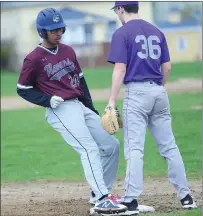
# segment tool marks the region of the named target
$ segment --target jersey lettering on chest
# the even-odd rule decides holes
[[[73,72],[74,70],[75,72],[75,66],[73,62],[68,58],[63,60],[62,60],[55,64],[51,63],[49,63],[44,66],[44,70],[45,70],[50,80],[55,80],[60,81],[62,77],[63,77],[69,73]]]

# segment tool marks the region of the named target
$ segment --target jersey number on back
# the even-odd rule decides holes
[[[137,43],[141,43],[141,46],[142,50],[136,53],[141,59],[145,59],[149,57],[153,59],[159,59],[161,55],[161,49],[159,43],[160,45],[160,39],[155,35],[151,35],[147,38],[146,36],[142,35],[137,35],[135,39],[136,44]],[[153,44],[153,42],[156,42],[156,44]]]

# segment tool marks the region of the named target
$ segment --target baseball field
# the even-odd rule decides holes
[[[2,106],[1,115],[2,148],[1,163],[1,178],[2,182],[1,189],[2,215],[7,216],[32,216],[36,215],[45,216],[61,216],[65,215],[74,216],[88,216],[90,189],[86,182],[80,162],[78,154],[68,145],[64,141],[57,132],[53,131],[46,121],[44,109],[36,106],[31,107],[28,103],[23,103],[21,99],[17,96],[15,92],[18,74],[1,72],[1,102]],[[195,200],[199,208],[195,210],[185,211],[180,208],[180,204],[176,196],[174,189],[168,181],[167,176],[167,165],[164,159],[160,157],[154,141],[150,134],[147,133],[145,146],[144,167],[144,192],[139,202],[140,204],[153,206],[157,212],[146,215],[153,216],[198,216],[202,215],[201,205],[202,201],[202,87],[202,65],[199,61],[194,63],[173,64],[170,80],[166,87],[168,89],[171,107],[173,129],[177,144],[182,154],[190,186]],[[95,102],[95,106],[101,115],[106,105],[109,93],[109,89],[111,82],[111,68],[99,68],[97,69],[84,69],[85,76]],[[121,131],[115,136],[120,140],[121,146],[120,162],[117,182],[114,188],[114,192],[123,195],[123,182],[125,174],[125,162],[123,154],[123,136]],[[118,107],[122,110],[122,101],[123,93],[119,95]]]

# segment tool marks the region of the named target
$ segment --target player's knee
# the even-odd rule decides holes
[[[111,156],[111,155],[115,155],[113,156],[118,155],[119,157],[120,149],[120,144],[119,140],[114,137],[115,136],[111,136],[105,141],[107,144],[105,148],[104,150],[103,148],[103,154]]]
[[[175,144],[172,146],[166,146],[162,149],[160,151],[160,155],[166,159],[171,157],[169,156],[172,156],[174,153],[175,155],[175,153],[178,149],[177,145]]]
[[[80,150],[79,154],[80,154],[81,159],[83,159],[91,157],[95,157],[100,155],[99,148],[96,146],[88,146],[88,148],[84,148]]]

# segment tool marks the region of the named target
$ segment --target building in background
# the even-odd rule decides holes
[[[192,61],[198,60],[202,59],[202,2],[152,2],[153,20],[154,24],[160,28],[166,35],[168,42],[171,54],[171,59],[173,62]]]
[[[107,65],[106,58],[108,51],[109,42],[113,33],[120,25],[117,15],[110,9],[113,5],[113,2],[1,2],[1,38],[2,44],[6,43],[14,44],[16,56],[12,58],[12,63],[14,67],[19,69],[26,54],[33,50],[40,39],[36,30],[35,20],[39,11],[47,7],[53,7],[61,11],[67,25],[67,29],[63,37],[63,42],[72,46],[76,49],[76,53],[82,66],[89,67]],[[193,61],[202,57],[202,47],[200,35],[202,30],[201,27],[202,6],[201,2],[140,2],[140,17],[146,20],[153,23],[164,31],[166,35],[171,53],[171,59],[173,62],[186,61]]]

